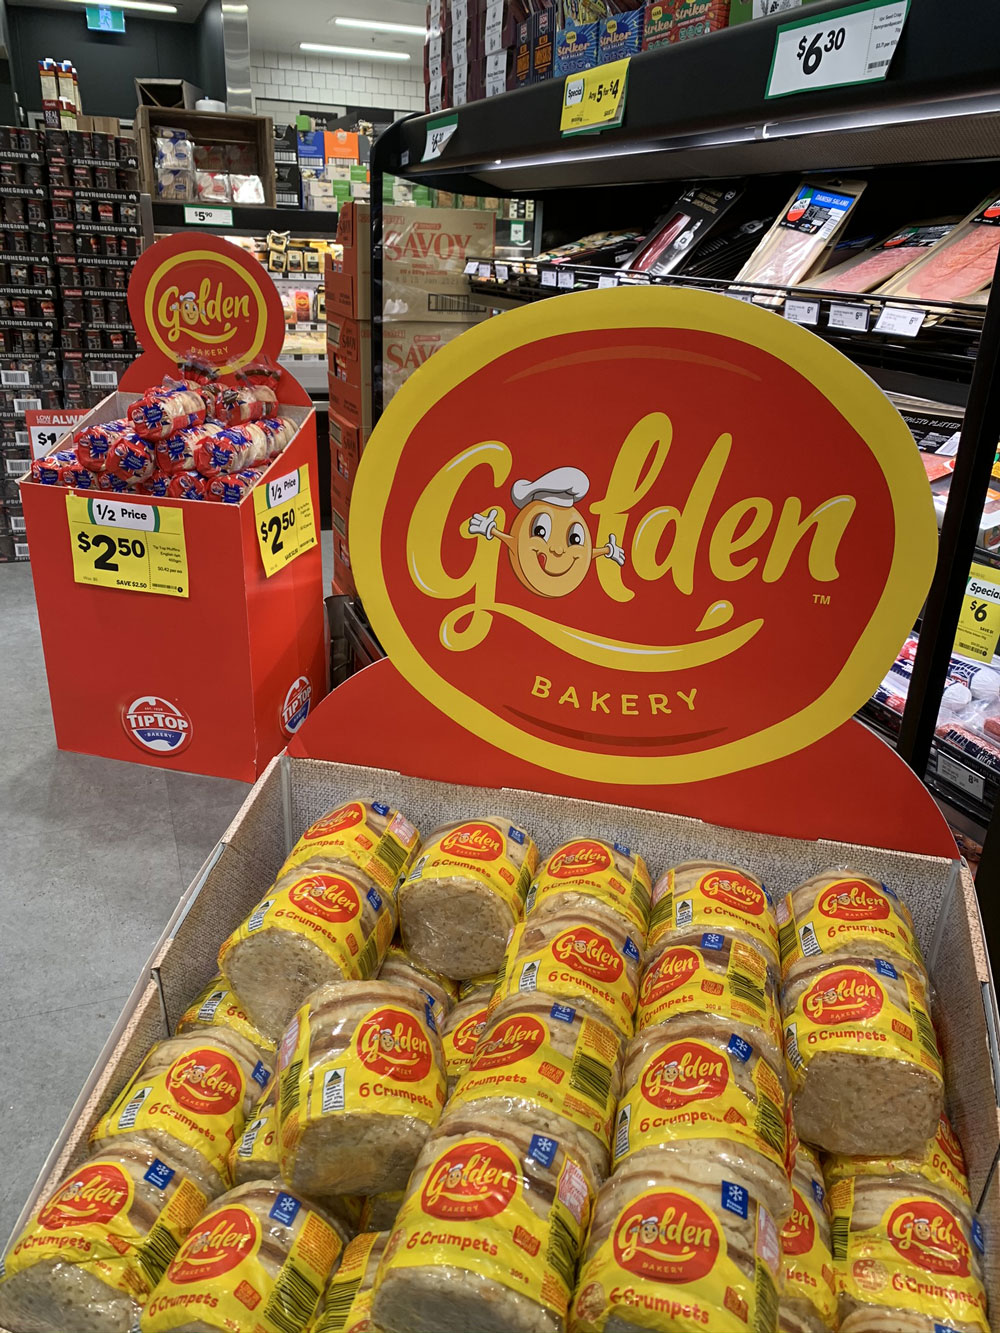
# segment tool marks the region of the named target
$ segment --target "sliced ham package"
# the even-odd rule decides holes
[[[869,291],[887,281],[905,268],[925,257],[929,251],[951,233],[958,218],[943,222],[912,225],[900,228],[878,244],[867,248],[811,279],[810,286],[819,290],[850,293],[861,293]]]
[[[830,181],[805,181],[800,186],[737,276],[737,280],[781,286],[799,284],[819,267],[843,230],[850,214],[865,188],[865,182],[834,179]]]
[[[928,251],[923,257],[879,288],[879,294],[938,301],[964,302],[991,284],[1000,250],[1000,199],[992,195],[985,200],[941,242]]]

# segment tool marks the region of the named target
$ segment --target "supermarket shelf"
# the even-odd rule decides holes
[[[232,211],[234,225],[222,227],[206,224],[186,223],[184,215],[185,208],[197,205],[152,201],[153,226],[156,232],[182,231],[187,229],[202,230],[221,234],[260,235],[272,231],[290,231],[297,235],[331,237],[336,236],[338,213],[223,204],[202,205]]]
[[[777,28],[789,18],[785,13],[737,26],[694,41],[662,47],[631,59],[625,119],[622,128],[563,140],[559,132],[562,78],[458,108],[458,127],[440,158],[421,164],[429,116],[415,117],[389,127],[379,154],[383,170],[443,188],[484,193],[538,193],[575,186],[786,171],[847,169],[891,164],[995,158],[1000,119],[1000,37],[993,0],[965,0],[961,23],[942,24],[939,0],[912,0],[902,39],[885,82],[806,92],[770,101],[764,99]],[[829,0],[810,8],[810,17],[841,8],[840,0]]]

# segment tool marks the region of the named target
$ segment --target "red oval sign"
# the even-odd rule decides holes
[[[176,1060],[166,1072],[166,1086],[176,1102],[185,1109],[200,1115],[225,1115],[230,1113],[243,1098],[243,1079],[239,1068],[233,1060],[217,1050],[207,1047],[190,1051]]]
[[[970,1254],[960,1221],[949,1209],[929,1199],[915,1198],[901,1203],[891,1213],[886,1224],[888,1237],[894,1248],[904,1259],[932,1273],[964,1278],[970,1275]]]
[[[728,1085],[730,1072],[727,1061],[715,1048],[694,1040],[685,1040],[672,1043],[659,1052],[643,1069],[641,1077],[641,1094],[650,1104],[663,1109],[674,1110],[698,1101],[706,1101],[722,1095]]]
[[[570,880],[609,869],[612,863],[610,853],[604,844],[591,840],[579,840],[560,847],[549,859],[544,868],[544,873],[554,878]]]
[[[532,1056],[546,1040],[547,1035],[545,1027],[538,1019],[528,1015],[514,1015],[496,1024],[487,1036],[481,1036],[476,1046],[472,1068],[479,1071],[510,1065]]]
[[[828,918],[851,921],[886,920],[892,911],[887,897],[865,881],[845,880],[831,886],[820,897],[818,905],[820,913]]]
[[[505,851],[505,842],[501,834],[493,825],[483,822],[469,822],[459,826],[441,837],[438,844],[441,852],[447,856],[482,861],[492,861],[498,859]]]
[[[815,1222],[806,1204],[798,1190],[793,1187],[793,1206],[791,1214],[781,1233],[782,1252],[786,1258],[800,1256],[808,1253],[813,1247],[815,1240]]]
[[[643,977],[640,988],[639,1000],[642,1005],[647,1005],[678,989],[690,980],[697,970],[701,960],[699,954],[690,948],[679,946],[665,951]]]
[[[624,967],[622,955],[607,937],[587,927],[580,926],[563,932],[554,939],[550,947],[555,958],[576,972],[607,984],[615,983],[621,975]]]

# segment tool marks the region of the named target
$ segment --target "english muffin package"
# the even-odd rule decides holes
[[[572,1289],[576,1262],[586,1231],[595,1186],[586,1169],[556,1139],[510,1123],[486,1128],[472,1122],[453,1125],[451,1134],[441,1132],[427,1143],[415,1169],[384,1253],[372,1310],[373,1325],[383,1333],[440,1333],[443,1328],[481,1333],[562,1333]]]
[[[372,1194],[402,1189],[427,1137],[440,1118],[446,1091],[444,1057],[430,1008],[422,1004],[415,988],[379,982],[338,982],[317,989],[295,1016],[280,1046],[279,1149],[282,1177],[293,1187],[311,1195]]]
[[[566,842],[544,861],[528,893],[525,910],[530,917],[539,918],[550,913],[571,910],[578,906],[598,910],[606,908],[638,933],[640,946],[644,946],[649,923],[651,888],[649,873],[641,856],[632,853],[628,847],[583,835]]]
[[[220,975],[212,980],[196,998],[177,1022],[176,1034],[180,1035],[219,1027],[233,1031],[250,1042],[257,1050],[264,1061],[273,1065],[274,1061],[275,1043],[260,1032],[245,1013],[239,998]]]
[[[240,996],[251,1019],[268,1038],[277,1042],[297,1009],[316,986],[341,979],[367,979],[377,972],[395,931],[396,917],[392,894],[375,885],[351,865],[332,865],[318,859],[300,862],[280,874],[271,890],[220,948],[219,965],[224,977]]]
[[[523,919],[525,897],[537,866],[537,847],[527,832],[501,816],[487,816],[438,827],[421,847],[415,863],[399,890],[398,901],[402,939],[407,952],[419,963],[458,981],[498,970],[502,960],[510,928]]]
[[[219,1029],[172,1038],[153,1046],[135,1075],[91,1132],[90,1145],[94,1151],[114,1151],[128,1140],[147,1144],[169,1156],[211,1198],[230,1187],[229,1162],[230,1145],[243,1133],[246,1118],[272,1078],[272,1069],[259,1060],[253,1045],[230,1030]]]
[[[131,1333],[149,1296],[207,1203],[206,1194],[175,1165],[151,1147],[127,1142],[109,1152],[96,1155],[70,1173],[37,1207],[26,1227],[7,1252],[0,1287],[0,1325],[14,1333]]]
[[[327,1283],[343,1249],[343,1236],[310,1203],[276,1183],[259,1181],[240,1186],[216,1201],[196,1223],[152,1295],[140,1322],[141,1333],[230,1333],[261,1329],[268,1333],[307,1329],[322,1305]]]
[[[340,1265],[329,1285],[321,1316],[311,1333],[372,1333],[371,1315],[375,1278],[389,1235],[388,1230],[362,1232],[351,1241],[344,1251]]]
[[[448,1084],[448,1096],[451,1096],[459,1079],[471,1065],[479,1039],[486,1027],[489,1016],[488,1000],[490,992],[471,995],[469,999],[460,1002],[448,1016],[442,1032],[442,1041]]]
[[[943,1108],[943,1081],[941,1059],[924,988],[898,959],[838,956],[832,964],[821,957],[783,988],[782,1003],[786,1049],[793,1090],[792,1110],[799,1137],[827,1151],[854,1156],[922,1155],[936,1130]]]
[[[771,898],[765,886],[747,872],[725,864],[705,861],[687,861],[671,868],[658,879],[652,893],[652,909],[648,939],[648,956],[652,956],[668,944],[696,941],[704,932],[716,933],[748,943],[764,955],[770,966],[777,968],[779,957],[778,929]]]
[[[308,827],[296,843],[282,868],[282,873],[304,862],[316,860],[355,867],[386,893],[393,892],[399,879],[406,871],[419,844],[419,836],[414,826],[398,811],[393,810],[386,803],[355,799],[330,812]]]
[[[784,1268],[784,1285],[779,1312],[779,1333],[817,1333],[834,1328],[837,1308],[831,1250],[831,1235],[824,1180],[817,1155],[803,1143],[793,1145],[794,1169],[792,1180],[792,1212],[781,1233]]]

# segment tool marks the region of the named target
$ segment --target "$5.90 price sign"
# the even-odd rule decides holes
[[[257,486],[252,491],[258,541],[266,577],[270,578],[297,557],[317,544],[315,524],[309,484],[308,464],[295,471]]]
[[[902,32],[911,0],[864,0],[858,4],[825,13],[820,19],[804,19],[782,25],[777,31],[766,95],[771,98],[812,90],[877,81],[885,78]]]
[[[627,57],[586,71],[579,75],[567,76],[564,86],[560,131],[563,136],[599,131],[620,126],[624,118],[629,64],[631,59]]]
[[[954,646],[955,654],[987,663],[992,660],[1000,633],[1000,570],[973,563],[968,581]]]
[[[186,598],[188,594],[188,570],[182,510],[178,507],[69,494],[65,497],[75,582],[127,591],[139,591]]]

